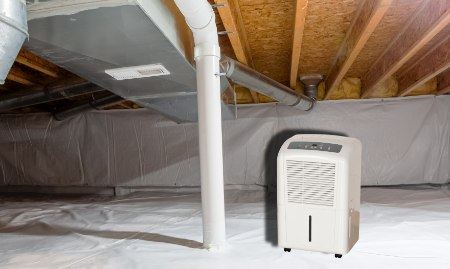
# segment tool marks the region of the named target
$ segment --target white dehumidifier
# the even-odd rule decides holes
[[[277,204],[278,226],[278,244],[288,252],[293,248],[298,249],[334,253],[337,258],[349,252],[359,237],[360,201],[361,169],[361,155],[362,147],[360,141],[354,138],[330,135],[322,135],[309,134],[294,136],[286,141],[281,148],[277,160]]]

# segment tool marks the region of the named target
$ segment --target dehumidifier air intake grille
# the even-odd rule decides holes
[[[336,168],[334,163],[313,162],[292,160],[287,160],[286,163],[287,186],[286,186],[288,202],[294,203],[307,204],[326,206],[333,206],[334,202],[335,179],[336,175],[335,172]]]

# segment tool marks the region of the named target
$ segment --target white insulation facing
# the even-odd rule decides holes
[[[361,140],[363,147],[362,185],[380,185],[430,183],[447,183],[450,177],[450,96],[427,96],[423,97],[379,100],[319,102],[311,112],[303,112],[286,106],[275,106],[243,107],[238,109],[238,119],[223,122],[224,170],[225,184],[254,185],[276,185],[276,156],[282,143],[294,134],[305,133],[317,133],[344,134]],[[94,111],[63,122],[57,122],[46,114],[22,115],[1,115],[0,120],[0,185],[102,186],[200,186],[197,124],[177,124],[145,109],[123,111]]]

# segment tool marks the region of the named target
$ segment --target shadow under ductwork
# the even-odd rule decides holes
[[[61,121],[70,118],[79,114],[85,112],[102,109],[107,106],[110,106],[124,101],[125,100],[121,97],[111,93],[109,93],[105,96],[100,98],[94,98],[91,100],[80,105],[75,106],[70,108],[53,112],[53,116],[56,120]]]
[[[79,82],[67,85],[49,85],[40,89],[33,89],[24,94],[19,95],[15,94],[10,94],[0,99],[0,112],[10,111],[11,110],[33,106],[66,99],[70,99],[84,95],[109,92],[89,82],[83,81],[85,82]]]

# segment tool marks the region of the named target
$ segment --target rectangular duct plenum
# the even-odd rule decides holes
[[[25,44],[28,49],[87,80],[100,86],[122,97],[159,112],[178,122],[197,121],[196,88],[196,76],[194,67],[190,64],[176,40],[175,35],[177,30],[175,24],[165,23],[162,19],[176,20],[170,17],[163,0],[148,1],[144,6],[139,6],[139,1],[119,0],[90,1],[82,0],[68,1],[55,0],[28,5],[30,40]],[[118,80],[106,73],[105,70],[145,65],[159,64],[168,70],[170,74],[132,79]],[[223,118],[233,118],[231,111],[223,105]],[[227,86],[225,80],[223,89]],[[161,12],[166,9],[166,13]],[[152,18],[152,14],[157,14]],[[153,22],[158,19],[158,23]]]

